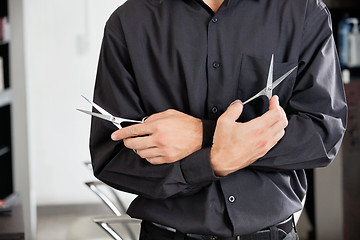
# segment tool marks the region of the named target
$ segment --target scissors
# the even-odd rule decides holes
[[[268,97],[269,101],[272,96],[272,90],[275,88],[292,73],[297,67],[298,66],[296,66],[287,72],[275,81],[273,83],[273,69],[274,59],[274,55],[272,54],[269,68],[269,72],[268,74],[266,87],[252,97],[245,101],[243,104],[244,105],[257,98],[264,95]]]
[[[134,124],[142,123],[145,121],[146,117],[141,120],[141,121],[123,118],[117,117],[114,116],[105,110],[95,103],[89,100],[89,99],[82,95],[83,98],[92,105],[95,109],[99,111],[101,113],[97,113],[80,109],[77,109],[77,110],[82,112],[93,116],[99,118],[112,122],[114,125],[120,129]]]

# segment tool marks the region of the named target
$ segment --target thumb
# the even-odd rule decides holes
[[[272,96],[271,100],[270,98],[269,110],[271,110],[279,107],[279,97],[277,95],[273,95],[275,96]]]
[[[239,100],[237,100],[230,104],[230,105],[227,109],[223,114],[222,117],[223,117],[234,122],[239,118],[243,110],[243,105],[241,101]]]

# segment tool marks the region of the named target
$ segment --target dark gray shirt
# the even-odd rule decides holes
[[[94,101],[116,116],[136,119],[169,109],[175,109],[203,120],[204,138],[202,149],[173,164],[152,165],[119,142],[111,141],[110,136],[115,129],[112,124],[102,120],[92,119],[90,147],[95,176],[113,187],[139,195],[127,211],[131,216],[173,227],[183,232],[227,236],[251,233],[280,222],[301,208],[301,201],[306,191],[306,178],[303,169],[326,166],[333,160],[339,148],[346,126],[346,104],[328,8],[319,0],[226,0],[215,15],[204,3],[194,0],[129,0],[112,14],[106,25],[100,57],[94,95]],[[263,157],[250,166],[222,178],[214,175],[209,159],[209,154],[216,121],[232,101],[239,99],[244,101],[265,87],[271,54],[275,54],[274,79],[298,64],[298,70],[275,89],[274,94],[279,95],[281,106],[285,109],[289,122],[285,135],[281,141]],[[268,101],[265,96],[246,105],[239,121],[245,122],[259,116],[268,109]]]

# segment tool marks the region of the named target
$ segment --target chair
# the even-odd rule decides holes
[[[86,216],[77,218],[69,227],[67,237],[68,240],[103,240],[107,239],[124,240],[134,240],[138,239],[141,221],[137,219],[133,219],[125,213],[127,208],[124,203],[120,198],[117,190],[114,189],[100,181],[90,181],[85,183],[88,188],[98,196],[105,205],[111,212],[111,215],[99,217],[90,217]],[[85,165],[90,169],[92,169],[90,163],[86,161]]]
[[[141,221],[137,219],[133,219],[126,214],[126,208],[124,204],[119,197],[115,190],[107,185],[99,181],[94,182],[87,182],[85,183],[104,203],[114,214],[114,216],[100,217],[93,218],[93,221],[97,224],[111,236],[117,240],[127,239],[131,239],[135,240],[139,238],[138,237],[140,226]],[[111,226],[112,224],[120,226],[117,227],[121,227],[121,231],[122,235],[126,235],[128,238],[121,238],[119,229],[117,231]],[[101,190],[100,187],[101,186],[105,188],[110,192],[108,194]],[[110,196],[112,196],[114,200],[111,200]]]

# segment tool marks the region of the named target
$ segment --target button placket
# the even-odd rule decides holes
[[[208,96],[207,109],[210,119],[217,119],[218,115],[220,111],[217,105],[219,104],[219,99],[217,99],[217,94],[218,80],[221,76],[222,72],[222,64],[218,47],[218,38],[217,31],[219,30],[217,24],[219,23],[219,19],[217,16],[213,16],[208,22],[208,61],[207,65],[208,77]]]

